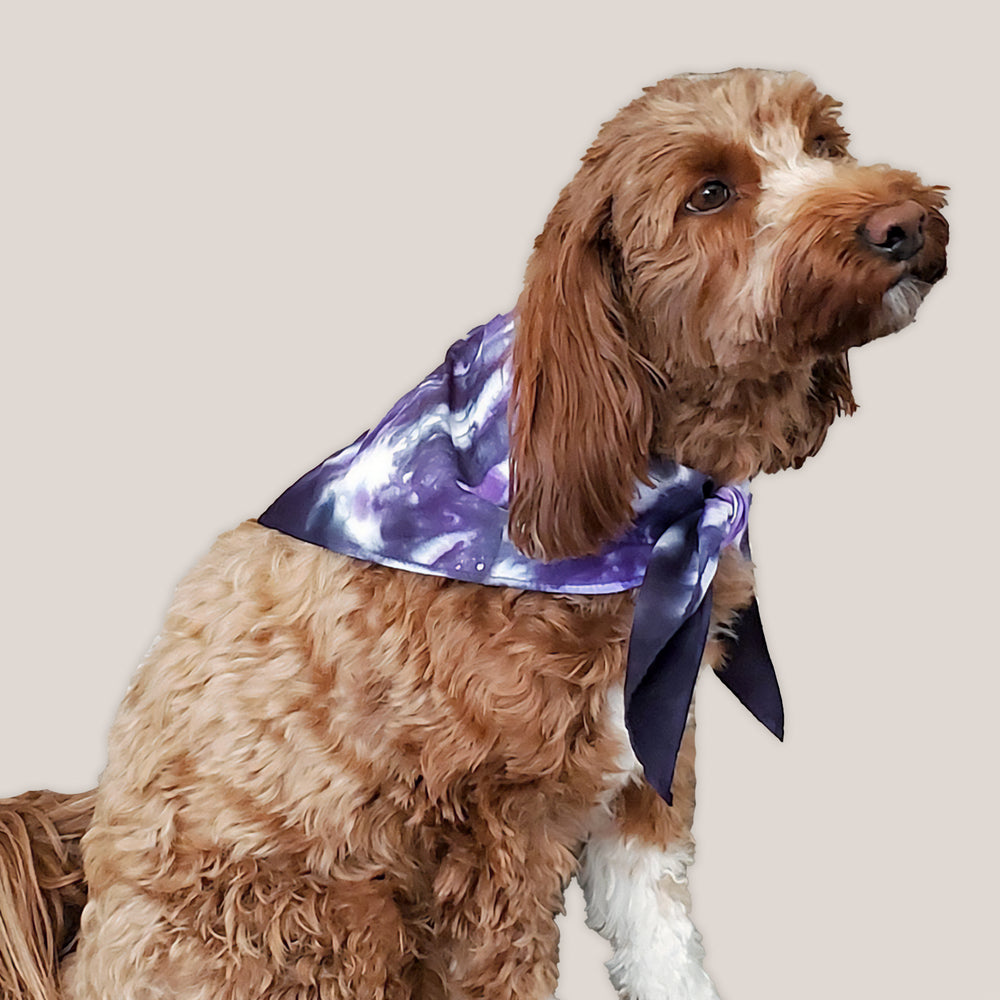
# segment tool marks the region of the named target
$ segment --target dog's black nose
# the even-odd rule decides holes
[[[927,213],[916,201],[909,200],[904,203],[877,210],[866,219],[859,231],[862,241],[875,251],[895,261],[906,261],[915,256],[924,245],[924,225]]]

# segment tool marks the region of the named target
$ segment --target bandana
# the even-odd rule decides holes
[[[629,644],[625,688],[626,724],[634,751],[654,789],[669,803],[673,773],[708,633],[711,605],[710,588],[723,548],[738,544],[749,555],[746,528],[750,498],[747,483],[717,487],[707,476],[667,460],[652,462],[648,483],[637,483],[632,525],[595,555],[547,562],[526,557],[508,537],[510,352],[515,323],[511,315],[500,315],[451,346],[444,363],[394,405],[377,426],[303,476],[264,512],[258,522],[329,550],[392,567],[481,584],[565,594],[603,594],[638,589]],[[718,675],[750,711],[780,739],[784,728],[780,695],[755,604],[740,615],[732,634],[727,665]]]

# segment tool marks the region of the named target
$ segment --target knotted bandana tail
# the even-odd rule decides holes
[[[727,643],[727,654],[724,666],[717,672],[720,679],[747,709],[771,732],[781,741],[784,736],[784,711],[779,687],[763,630],[758,604],[755,598],[750,606],[742,611],[732,629],[732,636]]]
[[[746,532],[749,499],[740,487],[724,487],[707,497],[702,507],[685,515],[667,528],[654,544],[643,583],[637,596],[628,654],[625,693],[625,719],[633,749],[648,781],[668,803],[672,802],[671,784],[711,621],[711,586],[723,548],[741,543],[749,556]],[[719,674],[722,680],[764,725],[781,738],[783,716],[776,678],[763,633],[756,602],[741,615],[734,628],[728,667]]]
[[[626,722],[635,752],[653,786],[668,802],[673,772],[709,627],[711,602],[709,593],[722,548],[744,542],[749,498],[746,484],[716,488],[704,474],[670,461],[652,462],[647,483],[637,483],[633,522],[624,533],[594,556],[545,562],[528,558],[513,545],[508,536],[510,351],[515,325],[510,315],[498,317],[451,346],[444,363],[396,403],[377,426],[309,472],[285,492],[258,518],[261,524],[340,553],[397,568],[481,584],[565,594],[615,593],[638,588],[625,683]],[[780,736],[780,698],[755,607],[739,622],[730,665],[721,677],[748,708]]]

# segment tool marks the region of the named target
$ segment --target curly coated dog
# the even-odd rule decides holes
[[[753,574],[744,532],[748,480],[800,464],[816,453],[836,415],[853,411],[848,350],[905,327],[945,268],[944,194],[906,171],[855,162],[835,103],[800,74],[739,70],[667,79],[649,88],[603,127],[538,236],[516,311],[476,330],[373,431],[309,474],[264,515],[223,535],[180,587],[161,633],[119,710],[100,787],[82,797],[35,793],[5,802],[0,811],[0,984],[4,997],[85,1000],[400,1000],[417,997],[546,1000],[557,986],[557,915],[568,880],[581,879],[591,924],[612,942],[611,977],[624,997],[713,999],[686,893],[695,781],[691,690],[699,664],[717,672],[777,732],[780,703],[760,647],[756,674],[736,662],[753,634]]]

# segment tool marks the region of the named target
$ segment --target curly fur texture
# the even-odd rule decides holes
[[[0,995],[7,1000],[32,1000],[56,995],[56,968],[59,959],[74,948],[79,921],[87,896],[79,844],[92,819],[94,791],[68,796],[45,791],[0,800]]]
[[[615,946],[611,974],[625,997],[713,999],[689,910],[684,872],[693,855],[694,762],[693,717],[683,745],[669,807],[646,786],[623,732],[620,696],[633,596],[572,597],[481,587],[359,563],[249,522],[223,536],[180,588],[163,631],[121,707],[83,851],[89,894],[77,950],[54,975],[57,945],[24,949],[37,930],[0,901],[7,928],[0,944],[11,996],[36,1000],[251,1000],[469,998],[545,999],[556,986],[557,912],[565,884],[578,870],[588,896],[590,920]],[[650,455],[667,455],[725,482],[798,465],[819,448],[836,414],[854,410],[846,351],[908,323],[928,287],[943,274],[947,235],[941,191],[891,167],[860,167],[849,155],[835,104],[799,75],[737,70],[725,74],[674,78],[649,89],[603,128],[537,240],[518,307],[513,363],[511,536],[526,552],[550,558],[591,552],[622,529]],[[752,567],[729,550],[716,577],[707,665],[724,669],[722,637],[733,616],[753,595]],[[900,205],[920,221],[920,248],[907,256],[870,232]],[[720,183],[727,197],[703,210],[698,194]],[[26,863],[23,849],[6,873]]]

